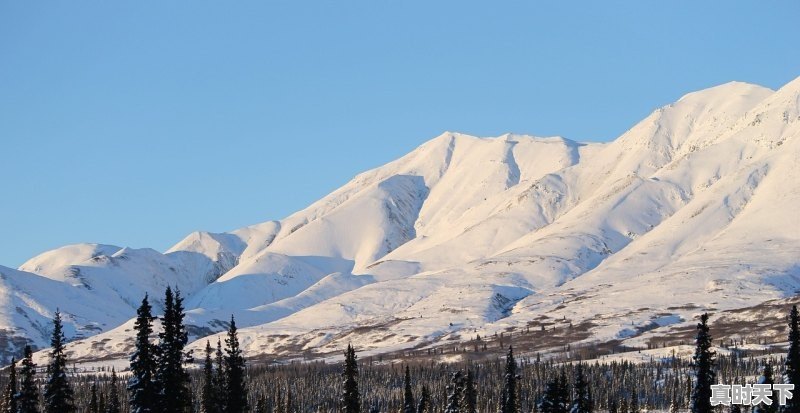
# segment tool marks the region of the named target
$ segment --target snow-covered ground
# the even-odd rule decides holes
[[[57,307],[65,313],[72,357],[86,360],[122,356],[127,350],[131,316],[145,292],[158,300],[167,284],[177,285],[185,296],[196,349],[203,347],[208,335],[223,330],[234,313],[247,355],[330,352],[352,343],[361,350],[379,352],[435,343],[462,336],[485,335],[548,320],[592,323],[584,342],[619,340],[635,343],[644,333],[691,325],[699,312],[732,310],[794,295],[800,283],[800,77],[776,91],[737,81],[690,94],[656,111],[611,143],[580,143],[559,137],[539,137],[510,134],[485,139],[448,131],[394,162],[364,173],[312,205],[279,221],[270,221],[223,234],[193,233],[165,253],[100,245],[72,245],[39,255],[16,270],[0,266],[0,328],[7,338],[3,354],[17,352],[24,341],[46,346],[49,319]]]

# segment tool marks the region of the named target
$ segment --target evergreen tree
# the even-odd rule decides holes
[[[156,359],[157,349],[150,339],[153,332],[152,324],[155,318],[152,314],[152,308],[149,303],[147,293],[137,311],[137,318],[133,326],[136,332],[134,353],[130,356],[130,367],[131,375],[128,381],[128,401],[132,413],[156,413],[157,389],[155,381]]]
[[[97,383],[93,381],[90,391],[90,400],[88,408],[88,413],[100,413],[98,404],[97,389]]]
[[[340,401],[342,413],[360,413],[360,395],[358,387],[358,369],[355,351],[351,345],[348,345],[345,355],[344,369],[342,373],[343,381],[343,394]]]
[[[2,403],[0,406],[0,412],[5,413],[17,413],[17,388],[16,365],[16,361],[13,357],[11,363],[8,369],[8,382],[2,394]]]
[[[415,413],[415,406],[411,383],[410,370],[407,364],[405,368],[404,385],[404,394],[403,409],[403,413]]]
[[[17,407],[19,413],[39,413],[39,392],[35,382],[36,366],[32,358],[32,348],[26,344],[24,351],[24,357],[22,361],[22,367],[20,371],[20,388],[18,396]]]
[[[447,399],[445,413],[463,413],[461,408],[464,389],[464,378],[462,373],[460,370],[452,373],[450,382],[447,387]]]
[[[630,413],[639,413],[639,404],[638,393],[636,389],[632,389],[630,397],[629,412]]]
[[[587,382],[583,372],[583,366],[580,362],[576,367],[575,372],[575,385],[574,383],[575,397],[570,408],[570,413],[592,413],[592,405],[590,393],[589,383]]]
[[[752,408],[753,413],[774,413],[778,411],[778,398],[777,391],[773,391],[772,398],[771,396],[772,404],[768,405],[764,403],[760,403]],[[761,375],[758,380],[758,384],[766,384],[771,385],[775,384],[772,368],[768,361],[764,366]]]
[[[53,322],[53,331],[51,341],[50,361],[47,367],[47,371],[48,379],[45,385],[44,396],[46,413],[73,413],[75,409],[73,397],[73,391],[68,381],[66,363],[66,357],[64,353],[64,346],[66,339],[63,333],[63,328],[60,311],[56,310]]]
[[[425,384],[422,387],[419,401],[417,405],[416,413],[431,413],[431,406],[430,393],[428,388]]]
[[[794,304],[790,312],[789,323],[789,347],[785,363],[786,366],[784,383],[795,385],[795,392],[800,391],[800,317],[798,314],[797,306]],[[800,397],[795,397],[788,399],[786,405],[782,410],[787,413],[800,413]]]
[[[106,408],[105,413],[121,413],[121,407],[119,398],[118,393],[118,379],[115,371],[112,366],[112,371],[109,391],[107,404]]]
[[[564,395],[562,381],[560,377],[555,377],[547,382],[545,389],[537,407],[540,413],[567,413],[566,403],[564,401]]]
[[[518,413],[517,402],[517,383],[516,385],[517,375],[516,371],[517,367],[513,354],[513,348],[509,345],[506,361],[505,371],[502,392],[500,402],[500,413]]]
[[[201,413],[220,413],[217,407],[217,395],[215,394],[213,361],[212,358],[213,351],[209,341],[208,340],[205,348],[206,356],[204,361],[203,376],[204,378],[201,396]]]
[[[213,399],[213,403],[215,407],[215,411],[222,413],[225,409],[226,405],[227,381],[227,375],[225,363],[225,359],[220,340],[218,338],[215,355],[215,365],[216,367],[213,378],[213,389],[212,393]]]
[[[475,386],[475,379],[472,370],[468,369],[465,381],[464,393],[463,397],[462,410],[466,413],[477,413],[477,394]]]
[[[159,335],[158,354],[155,376],[159,389],[158,398],[159,412],[182,413],[189,411],[190,405],[189,375],[183,364],[188,361],[188,356],[185,352],[185,347],[188,342],[188,335],[183,322],[184,316],[183,301],[179,291],[172,292],[171,288],[167,287],[165,294],[165,311],[162,320],[162,331]]]
[[[695,385],[692,390],[691,399],[691,413],[712,413],[712,407],[710,403],[711,391],[711,385],[715,383],[716,374],[714,370],[715,364],[715,353],[712,349],[712,338],[709,332],[708,321],[708,314],[704,313],[701,317],[701,322],[697,324],[696,348],[692,363],[695,376]]]
[[[243,413],[248,409],[247,390],[245,380],[245,361],[238,340],[236,324],[233,316],[231,316],[231,320],[226,340],[226,350],[225,364],[227,376],[226,408],[225,413]]]

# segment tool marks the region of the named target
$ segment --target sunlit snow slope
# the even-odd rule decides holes
[[[223,329],[231,314],[236,315],[244,348],[249,355],[336,351],[351,341],[362,349],[384,351],[526,326],[531,320],[558,319],[590,323],[588,342],[635,338],[640,327],[690,322],[698,311],[735,309],[794,294],[800,283],[800,85],[800,78],[775,91],[738,81],[693,93],[657,110],[611,143],[577,143],[564,138],[511,135],[483,139],[448,131],[394,162],[364,173],[307,208],[279,221],[271,221],[223,234],[194,233],[165,253],[97,245],[75,245],[44,253],[15,270],[0,267],[0,325],[5,337],[3,354],[15,354],[26,340],[43,347],[47,337],[47,321],[57,306],[66,314],[73,358],[120,357],[128,350],[131,316],[145,292],[159,298],[165,285],[177,285],[185,295],[194,339]]]

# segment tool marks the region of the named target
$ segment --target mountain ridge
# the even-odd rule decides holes
[[[48,277],[81,300],[99,299],[96,309],[76,307],[65,315],[75,342],[68,347],[76,357],[119,356],[126,347],[125,333],[134,306],[146,292],[156,295],[167,285],[177,285],[187,296],[188,319],[197,339],[224,328],[225,320],[235,314],[247,355],[289,354],[301,350],[323,354],[348,340],[371,352],[435,344],[470,331],[484,335],[525,326],[529,321],[562,318],[592,325],[585,343],[624,339],[635,343],[689,321],[699,308],[726,310],[744,307],[750,300],[765,301],[788,296],[800,287],[800,223],[793,211],[800,210],[800,77],[776,91],[737,81],[684,95],[679,100],[656,110],[609,143],[581,143],[564,138],[509,134],[487,139],[446,131],[394,161],[362,173],[328,195],[282,220],[265,222],[225,233],[194,232],[163,253],[84,243],[43,253],[14,270],[0,267],[3,280]],[[11,340],[2,354],[18,353],[20,340],[46,344],[43,332],[13,316],[24,287],[13,283],[3,289],[7,298],[0,303],[0,326]],[[36,297],[23,299],[23,313],[41,325],[53,309]],[[630,334],[629,325],[648,325],[666,314],[676,321],[644,333]],[[93,312],[110,305],[130,313],[92,324]],[[580,299],[582,307],[561,307],[557,297]],[[126,290],[141,280],[141,272],[148,272],[143,287]],[[754,289],[748,300],[736,295]],[[379,328],[391,322],[391,332]]]

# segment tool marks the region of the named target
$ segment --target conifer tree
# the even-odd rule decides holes
[[[132,413],[156,413],[157,389],[155,381],[156,359],[157,349],[150,339],[153,332],[152,324],[155,318],[152,314],[152,308],[148,301],[148,295],[146,294],[137,310],[137,318],[133,326],[136,332],[134,353],[130,356],[130,367],[131,375],[128,381],[128,401]]]
[[[639,413],[639,403],[638,394],[636,390],[637,389],[632,389],[630,393],[629,413]]]
[[[75,411],[73,391],[67,377],[66,357],[64,353],[64,346],[66,339],[63,333],[63,326],[60,311],[56,310],[53,322],[53,331],[51,339],[51,344],[50,361],[47,367],[47,374],[48,378],[46,383],[44,392],[45,406],[45,413],[72,413]]]
[[[217,397],[215,393],[214,380],[214,373],[212,356],[213,351],[209,341],[207,341],[205,352],[206,354],[204,362],[203,375],[204,378],[201,397],[201,413],[220,413],[217,408]]]
[[[555,377],[547,382],[544,392],[538,404],[538,410],[542,413],[567,413],[567,408],[564,399],[564,395],[561,377]]]
[[[213,394],[213,403],[217,412],[223,413],[226,407],[227,377],[225,359],[220,339],[218,338],[215,355],[215,364],[216,368],[214,374],[212,396]]]
[[[342,373],[343,381],[343,394],[340,401],[342,413],[360,413],[360,395],[358,387],[358,372],[357,359],[354,348],[349,344],[345,353],[345,359],[344,368]]]
[[[472,370],[468,369],[465,381],[464,393],[463,397],[462,410],[466,413],[477,413],[477,393],[475,387],[475,379]]]
[[[97,383],[93,381],[90,391],[90,399],[88,409],[88,413],[100,413],[98,402],[97,389]]]
[[[773,404],[769,405],[761,403],[752,408],[753,413],[774,413],[778,411],[778,398],[777,391],[773,391],[771,398]],[[775,384],[772,368],[770,363],[768,362],[763,366],[762,375],[758,379],[758,384],[764,384],[771,385]]]
[[[403,409],[403,413],[415,413],[415,406],[411,383],[410,370],[407,364],[405,368],[404,385],[404,392]]]
[[[427,386],[423,385],[422,387],[419,401],[417,405],[416,413],[431,413],[431,407],[430,392]]]
[[[33,361],[32,356],[32,349],[30,345],[26,345],[24,351],[24,357],[22,361],[22,366],[20,372],[20,387],[18,396],[17,407],[19,413],[39,413],[39,391],[35,381],[36,365]]]
[[[179,291],[172,292],[171,288],[167,287],[165,294],[165,311],[162,320],[162,331],[159,335],[158,354],[155,376],[159,389],[158,398],[159,412],[184,413],[190,409],[189,375],[183,364],[188,360],[188,356],[185,352],[185,347],[188,342],[188,336],[183,321],[184,317],[183,300]]]
[[[797,306],[793,304],[789,318],[789,335],[788,333],[789,346],[785,364],[786,366],[784,382],[788,384],[794,384],[796,395],[800,388],[800,317],[798,314]],[[782,410],[786,413],[800,413],[800,397],[795,397],[788,399],[786,405]]]
[[[502,392],[500,402],[500,413],[518,413],[517,402],[517,385],[516,383],[517,375],[516,371],[517,367],[513,354],[513,347],[509,345],[506,360],[506,364]]]
[[[452,373],[450,381],[447,387],[447,399],[445,413],[463,413],[461,408],[464,389],[464,378],[462,373],[460,370]]]
[[[2,403],[0,406],[0,412],[5,413],[17,413],[17,388],[16,365],[16,361],[13,357],[11,363],[8,368],[8,382],[2,394]]]
[[[570,408],[570,413],[592,413],[592,405],[590,393],[589,383],[587,382],[583,372],[583,366],[580,362],[576,367],[575,372],[575,385],[574,383],[575,396]]]
[[[107,406],[105,412],[106,413],[121,413],[121,406],[118,393],[118,379],[114,368],[112,366],[112,371],[109,390]]]
[[[227,337],[225,340],[226,348],[225,364],[227,376],[226,408],[225,413],[243,413],[248,409],[247,390],[245,380],[245,361],[238,340],[236,324],[232,315]]]
[[[692,363],[695,377],[695,384],[692,390],[690,407],[692,413],[712,413],[712,407],[710,401],[711,393],[711,385],[715,383],[716,374],[714,370],[715,364],[715,353],[712,349],[712,338],[709,331],[708,323],[708,314],[704,313],[701,317],[701,322],[697,324],[696,348]]]

